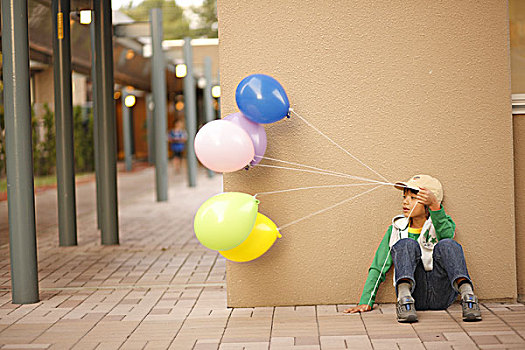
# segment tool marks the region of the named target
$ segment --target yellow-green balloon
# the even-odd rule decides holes
[[[252,196],[248,194],[236,192],[227,192],[209,198],[199,209],[195,215],[194,224],[194,230],[198,240],[206,247],[213,250],[229,250],[241,244],[249,235],[255,223],[258,210],[258,205],[259,201]]]

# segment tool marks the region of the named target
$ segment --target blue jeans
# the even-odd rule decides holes
[[[442,239],[435,246],[433,252],[433,270],[429,271],[425,271],[421,258],[421,249],[418,242],[409,238],[405,238],[400,240],[392,246],[391,253],[395,270],[395,284],[397,293],[397,286],[400,280],[410,280],[412,295],[415,300],[415,306],[417,310],[442,310],[448,308],[455,300],[459,294],[455,281],[459,278],[465,278],[471,282],[467,269],[464,254],[460,244],[451,239]]]

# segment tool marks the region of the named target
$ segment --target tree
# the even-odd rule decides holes
[[[135,7],[133,7],[131,2],[125,7],[123,7],[119,10],[132,18],[136,21],[148,21],[150,10],[154,8],[158,8],[162,9],[163,17],[163,23],[164,39],[168,40],[173,39],[182,39],[187,36],[191,36],[191,32],[188,19],[184,16],[183,9],[176,4],[175,0],[145,0]]]
[[[194,30],[194,36],[197,37],[218,38],[218,26],[217,15],[216,0],[204,0],[200,7],[194,6],[192,7],[192,11],[199,16],[199,28]]]

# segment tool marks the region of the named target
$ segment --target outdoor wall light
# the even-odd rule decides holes
[[[177,78],[184,78],[187,74],[187,66],[184,64],[177,64],[175,68],[175,74]]]
[[[215,85],[214,87],[213,85],[211,92],[213,97],[215,98],[219,98],[221,96],[221,92],[220,87],[219,85]]]
[[[207,82],[205,78],[204,77],[200,77],[197,82],[197,86],[201,89],[204,89],[206,86]]]
[[[130,108],[134,106],[136,102],[136,97],[133,95],[127,95],[124,100],[124,103],[126,107]]]
[[[121,92],[119,91],[115,91],[114,94],[114,99],[116,100],[120,98],[121,94]]]
[[[83,24],[90,24],[92,21],[92,17],[91,10],[80,10],[80,23]]]
[[[135,53],[132,49],[128,49],[125,55],[126,60],[130,60],[134,58],[135,54]]]

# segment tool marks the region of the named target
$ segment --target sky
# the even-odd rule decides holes
[[[132,1],[134,6],[138,4],[143,1],[141,0],[112,0],[112,9],[114,10],[118,10],[121,6],[129,4],[130,1]],[[202,4],[203,0],[176,0],[176,2],[179,6],[183,7],[187,7],[193,5],[197,6]]]

